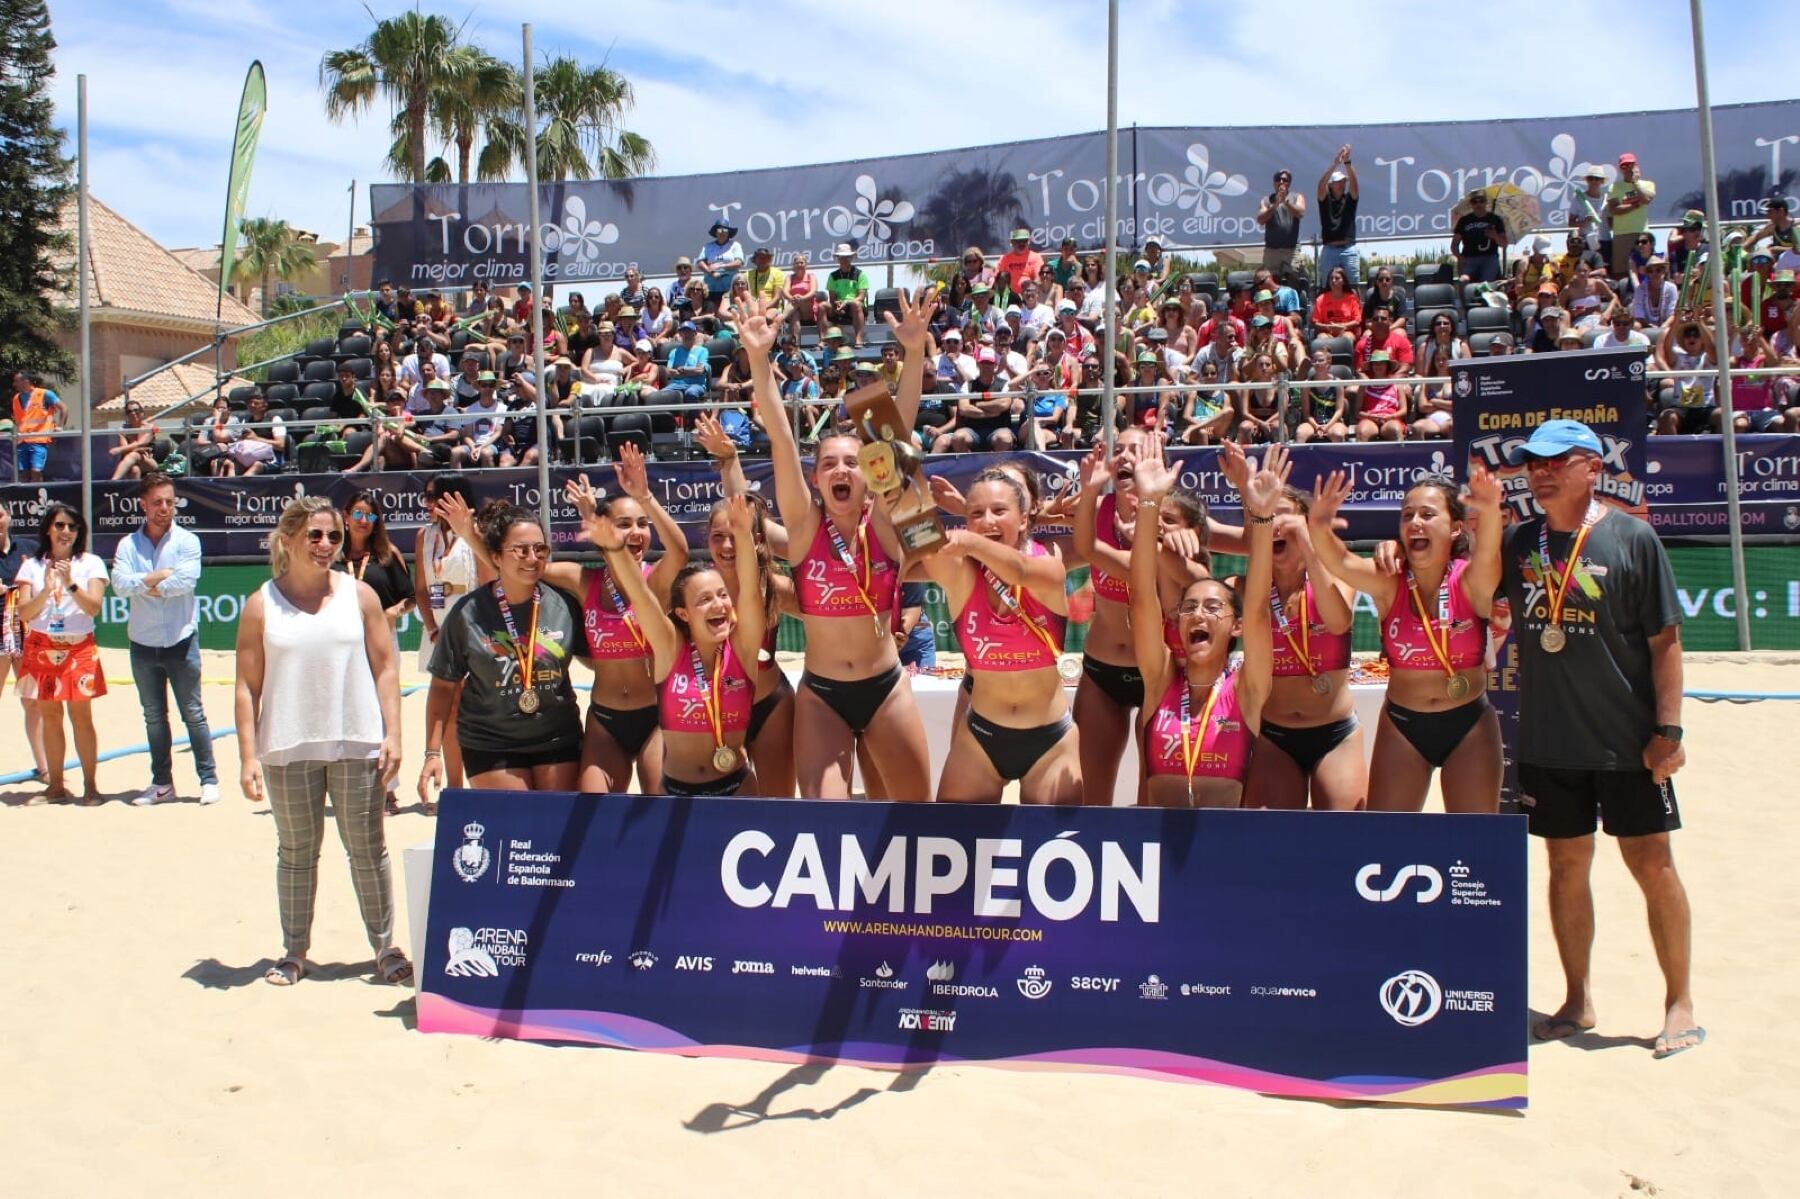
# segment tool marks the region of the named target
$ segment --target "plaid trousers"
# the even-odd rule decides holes
[[[393,944],[394,907],[389,857],[384,839],[384,796],[374,758],[300,762],[264,768],[264,778],[278,836],[277,883],[280,918],[286,954],[301,958],[309,950],[324,829],[324,800],[330,795],[340,837],[347,852],[354,890],[371,947],[378,954]]]

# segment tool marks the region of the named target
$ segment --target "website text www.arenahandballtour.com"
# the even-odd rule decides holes
[[[822,930],[827,934],[879,936],[955,940],[976,940],[1037,943],[1044,940],[1044,929],[1023,927],[829,919],[821,921]]]

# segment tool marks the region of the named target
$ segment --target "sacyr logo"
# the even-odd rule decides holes
[[[1037,1000],[1044,998],[1051,990],[1053,983],[1047,976],[1044,968],[1035,965],[1025,969],[1022,977],[1017,980],[1017,988],[1022,996],[1028,999]]]
[[[621,234],[618,227],[612,223],[588,219],[585,202],[578,194],[568,198],[564,206],[564,220],[560,226],[553,227],[544,233],[542,243],[545,251],[575,257],[584,262],[592,262],[598,259],[602,246],[616,242]]]
[[[1438,1014],[1442,1001],[1441,988],[1435,979],[1426,972],[1414,969],[1405,971],[1388,979],[1382,984],[1379,994],[1380,1003],[1389,1016],[1402,1026],[1413,1027],[1427,1023]]]
[[[1398,898],[1415,878],[1422,881],[1422,888],[1415,898],[1421,904],[1435,901],[1443,892],[1443,880],[1439,871],[1432,866],[1419,864],[1409,865],[1400,868],[1392,882],[1383,889],[1377,889],[1375,883],[1383,868],[1380,863],[1363,865],[1354,878],[1358,895],[1367,901],[1386,903]]]

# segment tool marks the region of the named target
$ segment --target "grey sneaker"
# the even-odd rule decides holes
[[[175,791],[172,784],[152,784],[130,801],[135,806],[149,806],[174,799]]]

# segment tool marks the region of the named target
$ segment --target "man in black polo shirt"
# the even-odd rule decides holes
[[[1505,222],[1491,210],[1489,195],[1485,189],[1476,189],[1466,197],[1471,208],[1457,220],[1452,234],[1451,249],[1456,256],[1459,275],[1462,282],[1492,282],[1500,279],[1500,247],[1509,240]]]
[[[1666,983],[1666,1009],[1654,1053],[1659,1059],[1699,1045],[1706,1035],[1695,1019],[1690,991],[1691,920],[1687,894],[1673,864],[1669,833],[1682,824],[1669,778],[1685,763],[1680,720],[1683,680],[1679,626],[1682,614],[1668,558],[1649,525],[1593,499],[1605,452],[1597,434],[1577,421],[1548,420],[1509,454],[1513,465],[1525,464],[1533,496],[1546,514],[1507,529],[1503,555],[1503,589],[1513,615],[1520,663],[1519,780],[1532,834],[1544,838],[1548,852],[1551,921],[1566,981],[1565,1001],[1532,1031],[1538,1039],[1560,1039],[1586,1032],[1597,1023],[1589,980],[1595,919],[1590,883],[1597,822],[1613,837],[1646,899],[1652,940]]]

